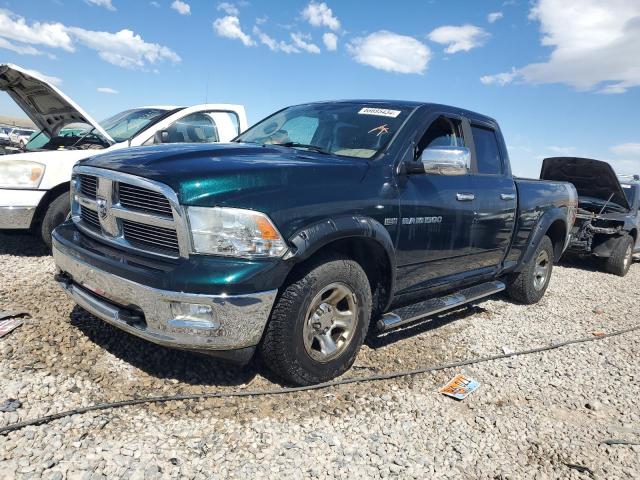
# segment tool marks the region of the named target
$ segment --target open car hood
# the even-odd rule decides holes
[[[7,92],[33,122],[51,138],[57,135],[62,128],[71,123],[84,123],[89,124],[109,142],[115,143],[111,136],[89,115],[67,96],[35,72],[10,64],[0,64],[0,90]]]
[[[576,187],[579,197],[592,197],[606,201],[610,199],[614,203],[628,210],[631,208],[623,189],[612,167],[606,162],[592,159],[569,157],[544,158],[540,178],[544,180],[564,181],[572,183]]]

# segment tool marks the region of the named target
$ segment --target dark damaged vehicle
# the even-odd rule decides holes
[[[634,253],[640,252],[640,240],[638,236],[640,222],[639,205],[639,185],[635,182],[620,182],[611,166],[606,162],[592,159],[568,157],[555,157],[544,159],[540,179],[572,182],[576,188],[579,196],[579,207],[569,247],[569,252],[581,255],[591,255],[603,259],[606,271],[619,276],[625,276],[631,266]]]
[[[413,102],[369,101],[340,101],[288,107],[263,120],[229,144],[144,147],[97,156],[76,166],[72,182],[72,218],[53,233],[53,253],[58,269],[57,280],[82,308],[130,333],[165,346],[202,351],[236,361],[249,361],[257,350],[267,366],[289,383],[310,384],[329,380],[349,370],[368,332],[386,331],[504,290],[520,303],[535,303],[545,294],[555,262],[565,250],[577,206],[577,192],[569,183],[513,179],[500,127],[491,118],[454,107]]]

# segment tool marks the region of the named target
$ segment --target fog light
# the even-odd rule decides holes
[[[196,304],[177,302],[170,302],[171,311],[173,319],[168,322],[171,326],[181,328],[216,329],[221,326],[211,306],[203,304]]]

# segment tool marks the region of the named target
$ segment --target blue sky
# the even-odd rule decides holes
[[[502,125],[516,175],[537,176],[542,157],[558,155],[587,156],[609,160],[620,173],[640,173],[640,87],[640,2],[633,0],[448,1],[444,0],[387,2],[343,1],[310,2],[306,0],[217,2],[213,0],[6,0],[0,1],[0,61],[14,63],[57,78],[59,87],[99,120],[130,107],[153,104],[185,105],[208,102],[244,103],[251,123],[284,106],[307,101],[346,98],[389,98],[430,101],[468,108],[495,117]],[[20,112],[7,95],[1,95],[0,114],[15,114]]]

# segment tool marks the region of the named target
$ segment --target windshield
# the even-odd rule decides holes
[[[166,109],[150,108],[142,108],[138,109],[133,109],[121,112],[101,122],[100,123],[107,133],[118,143],[127,140],[140,130],[144,128],[162,114],[166,113]]]
[[[41,131],[33,134],[26,146],[26,150],[33,151],[44,149],[58,149],[62,147],[68,147],[74,144],[84,136],[83,141],[104,148],[108,146],[107,142],[90,124],[70,123],[60,130],[53,142],[45,132]],[[162,115],[166,114],[167,110],[159,108],[139,108],[121,112],[99,123],[117,143],[126,141]]]
[[[335,155],[363,158],[371,158],[384,149],[407,117],[412,108],[387,105],[383,108],[367,104],[353,103],[330,103],[326,104],[312,104],[289,107],[263,120],[238,137],[236,142],[280,145],[305,149]]]

